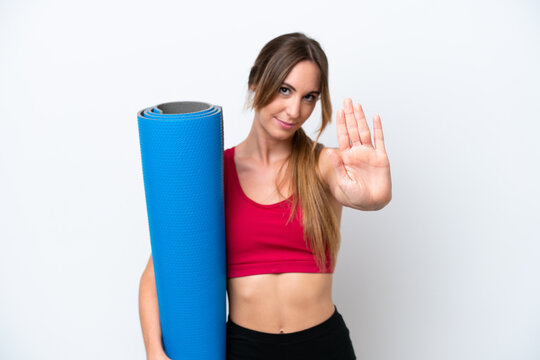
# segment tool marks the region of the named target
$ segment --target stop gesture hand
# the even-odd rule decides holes
[[[339,149],[328,149],[329,154],[335,171],[338,186],[349,205],[359,209],[371,210],[383,208],[391,200],[391,178],[389,161],[385,150],[381,119],[377,114],[373,118],[374,145],[371,140],[371,133],[360,103],[353,106],[351,98],[347,98],[344,102],[344,109],[338,109],[336,125]]]

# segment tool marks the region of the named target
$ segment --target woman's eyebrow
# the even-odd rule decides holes
[[[283,82],[283,85],[285,85],[289,87],[294,91],[296,91],[296,89],[291,85],[285,82]],[[307,94],[317,93],[315,94],[319,95],[320,93],[320,91],[312,91]]]

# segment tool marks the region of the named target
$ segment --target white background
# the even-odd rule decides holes
[[[342,221],[343,241],[334,278],[333,297],[349,328],[358,359],[369,360],[531,360],[540,358],[539,172],[540,48],[540,5],[534,0],[480,1],[308,1],[230,2],[52,1],[0,0],[0,338],[0,359],[145,359],[138,313],[138,283],[150,252],[136,114],[142,108],[169,101],[196,100],[224,106],[225,148],[241,142],[249,132],[253,114],[243,109],[249,70],[264,43],[283,33],[300,31],[319,40],[329,58],[331,95],[335,111],[346,96],[363,105],[371,127],[374,113],[381,115],[393,181],[393,201],[381,211],[365,212],[345,208]],[[335,119],[320,141],[336,147]],[[304,127],[313,136],[320,114],[319,105]]]

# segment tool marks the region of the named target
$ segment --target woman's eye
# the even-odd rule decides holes
[[[289,94],[288,93],[288,91],[290,91],[288,88],[284,87],[280,87],[280,92],[285,95]]]
[[[289,88],[285,87],[281,87],[280,86],[279,91],[282,95],[289,95],[291,90]],[[316,100],[317,98],[318,97],[312,94],[310,94],[303,97],[309,102],[317,101]]]

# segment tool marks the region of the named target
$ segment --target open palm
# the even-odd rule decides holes
[[[337,113],[337,134],[339,149],[332,149],[329,154],[337,176],[337,184],[349,203],[358,207],[368,209],[372,208],[377,209],[389,202],[391,198],[391,181],[389,161],[385,150],[381,119],[377,114],[373,118],[374,146],[371,140],[371,133],[360,103],[353,106],[351,98],[347,98],[344,102],[344,109],[339,109]]]

